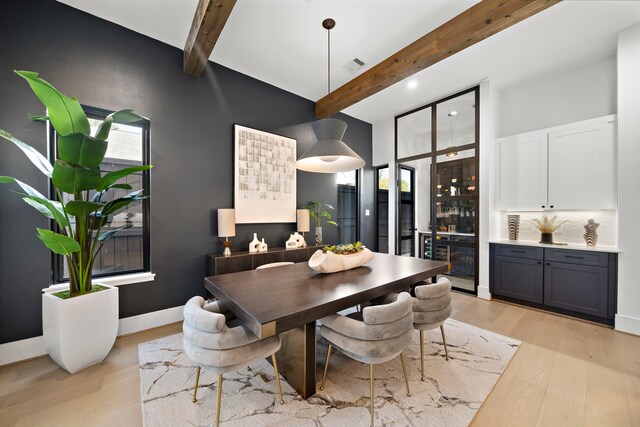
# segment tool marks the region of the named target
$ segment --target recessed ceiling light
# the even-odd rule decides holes
[[[417,88],[418,84],[418,81],[414,79],[408,81],[406,87],[411,90]]]
[[[454,110],[452,111],[447,115],[450,117],[456,116],[457,115],[457,111]]]

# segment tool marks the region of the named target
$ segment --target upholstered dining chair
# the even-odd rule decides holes
[[[184,351],[191,360],[197,364],[197,369],[193,399],[193,403],[197,401],[198,386],[201,368],[208,369],[218,374],[216,417],[216,426],[218,426],[220,414],[223,374],[246,367],[270,355],[273,363],[276,381],[281,404],[284,404],[275,354],[282,344],[278,335],[261,340],[256,336],[227,310],[219,301],[212,302],[205,304],[203,297],[197,296],[190,299],[184,307],[183,338]]]
[[[275,263],[270,263],[261,265],[255,268],[258,269],[263,269],[277,267],[281,266],[295,264],[292,262],[273,262]]]
[[[386,362],[400,355],[408,396],[411,396],[405,365],[404,350],[411,342],[413,330],[413,322],[412,299],[408,293],[404,292],[399,294],[395,302],[384,305],[366,307],[360,312],[345,316],[334,314],[321,319],[322,325],[320,329],[321,334],[329,343],[320,391],[324,389],[331,352],[334,347],[346,355],[360,362],[369,364],[371,395],[371,425],[374,425],[374,365]]]
[[[434,284],[428,284],[416,286],[414,290],[416,296],[413,300],[413,310],[414,316],[413,325],[420,333],[421,378],[422,382],[425,380],[424,371],[424,331],[440,328],[444,347],[446,360],[449,360],[444,329],[443,325],[446,319],[450,317],[452,311],[451,282],[446,278],[442,277]]]

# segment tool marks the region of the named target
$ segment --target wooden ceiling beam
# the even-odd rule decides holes
[[[335,90],[316,102],[316,117],[326,118],[396,83],[503,30],[560,2],[562,0],[483,0],[419,39]]]
[[[190,31],[185,45],[183,59],[183,71],[187,74],[197,77],[201,75],[215,45],[236,3],[236,0],[199,0]]]

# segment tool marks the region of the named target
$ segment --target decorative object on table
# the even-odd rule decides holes
[[[345,122],[331,117],[331,102],[325,118],[311,123],[318,141],[308,149],[295,163],[296,168],[305,171],[319,173],[332,173],[352,171],[364,167],[366,162],[342,140],[347,127]],[[331,91],[330,76],[330,30],[335,27],[335,21],[330,18],[323,20],[322,25],[327,31],[328,43],[328,67],[327,72],[328,82],[327,87],[328,95]]]
[[[305,238],[304,233],[310,231],[310,215],[309,210],[305,209],[297,209],[296,213],[297,223],[297,231],[302,233],[303,247],[307,247],[307,243]]]
[[[596,223],[594,219],[588,219],[587,225],[584,225],[585,232],[583,236],[588,247],[595,247],[597,243],[598,238],[597,229],[600,224]]]
[[[541,219],[536,218],[529,221],[541,232],[541,238],[540,243],[553,244],[553,233],[562,225],[569,221],[565,220],[556,222],[558,216],[554,216],[550,219],[544,214]]]
[[[258,252],[265,252],[268,250],[268,246],[266,243],[264,238],[262,238],[261,242],[258,246]]]
[[[314,219],[315,223],[316,245],[322,245],[322,229],[323,223],[330,224],[337,226],[339,225],[331,219],[331,214],[327,211],[334,210],[333,206],[329,204],[318,202],[320,201],[314,201],[308,203],[305,207],[309,212],[310,217]]]
[[[4,130],[0,130],[0,137],[13,143],[24,152],[32,163],[51,181],[57,200],[50,200],[29,185],[9,176],[0,176],[0,183],[17,184],[22,190],[18,193],[25,202],[56,223],[57,231],[37,228],[38,238],[54,253],[66,257],[69,274],[69,288],[63,291],[44,289],[42,297],[42,317],[45,348],[53,360],[71,374],[102,361],[112,348],[118,330],[118,288],[92,283],[93,266],[103,244],[120,231],[131,227],[132,221],[115,228],[109,220],[116,212],[132,203],[144,199],[143,190],[133,191],[123,197],[114,198],[112,189],[131,190],[132,186],[118,182],[129,175],[150,169],[152,165],[139,165],[102,174],[100,167],[107,151],[109,134],[113,123],[131,123],[146,120],[129,109],[108,114],[92,136],[89,120],[78,100],[64,95],[32,71],[15,71],[18,75],[26,80],[34,93],[47,109],[47,117],[31,117],[38,121],[49,121],[55,132],[58,157],[53,165],[36,150]]]
[[[259,239],[257,237],[257,233],[254,233],[254,235],[253,239],[249,244],[249,252],[251,253],[255,253],[259,251],[259,246],[261,243]]]
[[[520,215],[515,214],[507,215],[508,229],[509,236],[509,240],[513,241],[517,241],[519,237]]]
[[[293,236],[295,235],[291,234],[290,234],[289,238],[285,243],[285,249],[297,249],[298,247],[298,239]]]
[[[235,236],[235,209],[218,209],[218,237],[224,237],[225,241],[223,243],[224,247],[223,256],[230,256],[231,252],[230,247],[231,247],[231,243],[228,238]]]
[[[322,273],[330,273],[347,270],[361,266],[370,261],[373,257],[373,253],[359,242],[353,244],[349,244],[333,246],[330,247],[326,246],[321,250],[316,251],[308,261],[308,265],[313,269]]]
[[[294,139],[242,126],[235,124],[234,129],[234,159],[235,163],[234,182],[234,205],[236,212],[236,223],[291,223],[296,221],[296,171],[295,166],[297,141]]]

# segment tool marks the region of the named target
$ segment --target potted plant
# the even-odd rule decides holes
[[[56,223],[58,231],[36,228],[38,237],[53,253],[65,256],[69,274],[69,288],[59,292],[43,290],[43,332],[46,348],[52,358],[67,371],[73,373],[104,360],[117,336],[118,318],[118,289],[113,286],[92,284],[92,272],[94,261],[104,242],[121,230],[131,227],[131,222],[119,228],[103,230],[111,215],[132,203],[144,198],[141,190],[131,192],[123,197],[109,199],[109,189],[132,190],[131,186],[118,181],[131,174],[151,168],[151,165],[135,166],[103,174],[99,168],[107,151],[109,133],[113,123],[130,123],[143,119],[131,110],[121,110],[106,117],[93,136],[86,115],[77,99],[65,96],[32,71],[14,71],[26,80],[34,93],[47,109],[47,116],[31,116],[33,120],[50,121],[57,135],[57,157],[53,165],[35,149],[0,128],[0,136],[19,147],[34,165],[51,180],[55,191],[55,200],[51,200],[27,184],[9,176],[0,176],[0,183],[15,184],[22,190],[18,192],[25,202]]]
[[[373,258],[373,253],[358,241],[357,243],[329,246],[325,246],[322,250],[318,250],[313,254],[308,263],[311,268],[322,273],[331,273],[355,268],[367,263]]]
[[[539,243],[553,244],[553,233],[562,225],[567,222],[567,220],[556,222],[557,218],[558,217],[554,216],[550,219],[544,214],[541,220],[537,218],[530,220],[533,225],[540,231],[541,235],[541,239]]]
[[[323,222],[327,224],[338,225],[335,221],[333,221],[329,210],[335,210],[330,204],[322,203],[318,201],[314,201],[308,203],[305,207],[309,212],[311,218],[314,218],[315,223],[316,245],[322,245],[322,228]]]

